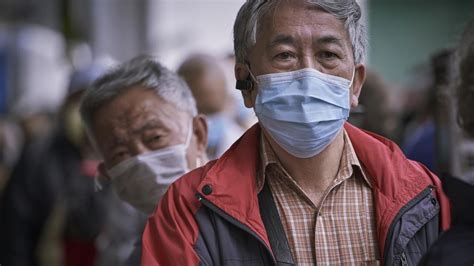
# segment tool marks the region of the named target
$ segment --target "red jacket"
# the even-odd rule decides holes
[[[250,129],[220,158],[187,174],[172,185],[161,201],[153,216],[149,218],[143,236],[142,265],[242,265],[254,263],[256,265],[271,265],[275,263],[265,228],[261,219],[256,188],[256,175],[260,160],[259,155],[260,126],[256,125]],[[408,160],[394,143],[377,135],[365,132],[346,123],[345,128],[361,163],[371,179],[375,205],[379,249],[382,253],[384,264],[390,264],[402,260],[416,262],[422,254],[412,257],[412,249],[425,251],[441,230],[448,229],[450,221],[448,201],[442,191],[439,179],[422,165],[416,162]]]

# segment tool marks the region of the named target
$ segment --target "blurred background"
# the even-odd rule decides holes
[[[246,129],[256,121],[252,111],[244,108],[239,93],[234,89],[232,27],[237,12],[244,1],[238,0],[0,0],[0,204],[4,188],[14,181],[9,178],[26,166],[18,163],[38,140],[54,134],[62,121],[67,125],[75,125],[76,117],[62,113],[71,102],[71,73],[93,64],[110,65],[130,59],[141,54],[153,54],[167,67],[177,71],[188,58],[212,57],[220,69],[220,87],[216,88],[229,96],[222,106],[214,108],[216,113],[207,113],[211,127],[209,157],[215,158]],[[474,144],[464,138],[457,125],[452,81],[456,78],[453,73],[453,50],[467,21],[474,16],[474,1],[470,0],[360,0],[369,37],[367,64],[370,71],[360,99],[361,106],[352,111],[350,122],[392,139],[400,145],[408,157],[422,162],[433,171],[440,174],[446,172],[463,177],[474,168]],[[218,133],[222,115],[228,123],[234,132]],[[93,164],[81,163],[87,176],[95,176],[88,170]],[[225,137],[227,143],[215,144]],[[82,162],[91,162],[89,157]]]

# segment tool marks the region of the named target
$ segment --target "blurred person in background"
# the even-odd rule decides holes
[[[4,158],[5,156],[5,149],[6,143],[4,135],[5,135],[5,131],[3,123],[3,122],[0,118],[0,199],[1,201],[1,197],[3,189],[3,188],[8,178],[10,169],[9,168],[6,163]]]
[[[8,38],[6,49],[8,53],[7,64],[9,75],[9,89],[6,94],[9,102],[9,112],[18,122],[23,132],[24,149],[38,138],[43,138],[51,133],[55,126],[55,114],[67,92],[68,76],[72,69],[66,58],[66,41],[61,33],[42,25],[20,22],[11,26],[6,37]]]
[[[8,174],[8,171],[6,165],[4,161],[4,148],[5,144],[4,137],[3,121],[0,120],[0,199],[2,193],[3,187],[6,182]]]
[[[212,56],[203,54],[196,54],[190,56],[182,63],[177,72],[187,83],[193,94],[196,101],[198,112],[206,115],[208,126],[208,142],[207,153],[210,159],[215,159],[219,157],[241,136],[244,131],[229,112],[229,105],[232,98],[226,84],[226,77],[224,71],[220,62]]]
[[[361,94],[359,98],[359,103],[358,107],[351,110],[351,115],[349,118],[349,122],[361,128],[378,134],[393,140],[396,139],[397,134],[396,131],[397,125],[395,109],[391,105],[390,88],[382,79],[380,75],[374,71],[369,69],[367,72],[367,76],[363,86]]]
[[[7,20],[0,22],[0,130],[3,137],[3,147],[0,147],[0,165],[3,165],[4,173],[4,179],[0,178],[0,192],[1,190],[1,181],[5,182],[23,150],[27,150],[31,144],[36,143],[38,139],[43,139],[50,134],[55,125],[55,115],[65,96],[67,88],[68,76],[70,72],[70,66],[65,55],[66,43],[64,37],[58,32],[47,27],[34,23],[28,22],[28,18],[31,13],[27,4],[21,1],[3,1],[0,13],[6,13]]]
[[[3,189],[7,182],[9,178],[11,171],[15,165],[21,152],[22,146],[22,133],[21,129],[16,122],[11,119],[7,117],[0,117],[0,205],[1,203]]]
[[[98,79],[86,93],[81,104],[81,113],[89,134],[102,160],[99,166],[102,183],[109,183],[121,199],[146,215],[142,220],[140,232],[135,235],[138,240],[141,235],[147,216],[152,213],[156,205],[171,183],[187,172],[207,162],[206,154],[207,128],[204,116],[198,114],[195,101],[190,90],[184,81],[174,73],[161,65],[151,57],[142,56],[124,63]],[[116,214],[112,223],[107,225],[107,234],[103,238],[113,238],[121,234],[119,226],[124,223]],[[142,241],[139,241],[137,247],[129,259],[127,265],[138,265],[141,253],[139,247]],[[118,265],[109,262],[102,265]]]
[[[436,160],[437,156],[435,147],[436,145],[436,139],[435,135],[436,131],[435,115],[436,105],[436,90],[433,72],[433,65],[421,65],[417,70],[415,70],[416,79],[411,82],[405,90],[404,101],[404,113],[402,117],[401,126],[402,130],[401,137],[401,148],[408,158],[422,163],[432,171],[437,172]]]
[[[18,124],[9,112],[9,103],[8,98],[11,88],[10,84],[11,66],[10,60],[12,56],[11,51],[11,36],[6,31],[4,27],[0,24],[0,201],[4,185],[10,175],[11,170],[15,164],[21,152],[23,141],[23,132]]]
[[[96,174],[97,159],[86,137],[79,113],[79,103],[83,92],[97,76],[103,73],[106,67],[100,64],[92,64],[73,72],[70,79],[67,96],[59,111],[57,127],[47,137],[35,139],[30,145],[25,147],[5,189],[0,210],[0,265],[92,265],[96,255],[95,241],[103,225],[103,214],[106,210],[104,197],[94,192],[94,184],[93,179]]]
[[[452,203],[453,208],[452,215],[453,224],[451,229],[440,236],[427,253],[421,265],[474,265],[474,177],[474,173],[471,172],[468,176],[456,177],[446,174],[443,178],[443,186]],[[457,53],[457,76],[459,77],[456,86],[456,93],[459,124],[469,138],[474,138],[474,20],[471,20],[464,32],[460,41]]]

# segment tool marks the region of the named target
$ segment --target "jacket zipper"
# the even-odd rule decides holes
[[[404,266],[408,266],[408,263],[405,252],[403,252],[401,256],[401,265]]]
[[[264,246],[271,256],[275,265],[277,264],[273,254],[271,250],[263,240],[252,230],[247,226],[243,224],[233,217],[224,212],[224,211],[205,198],[202,194],[198,193],[194,194],[198,200],[205,206],[216,213],[223,218],[232,224],[254,237]]]
[[[402,207],[393,220],[389,228],[389,229],[385,243],[390,243],[392,239],[393,231],[396,223],[405,213],[433,191],[433,187],[430,185],[421,192],[410,201],[404,206]],[[405,259],[405,263],[407,263],[405,253],[403,252],[401,257],[402,261],[402,265],[406,265],[408,264],[403,264],[403,259]],[[387,257],[388,247],[386,244],[384,254],[384,259],[385,261]]]

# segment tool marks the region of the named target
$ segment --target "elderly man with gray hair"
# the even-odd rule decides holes
[[[205,151],[207,140],[207,127],[204,117],[197,114],[196,103],[186,83],[174,73],[162,66],[152,58],[142,56],[125,63],[96,80],[83,99],[80,111],[90,137],[103,160],[98,169],[103,179],[111,181],[119,197],[144,213],[151,214],[156,204],[171,183],[189,170],[201,165],[206,158]]]
[[[102,238],[107,240],[102,252],[101,265],[120,265],[113,261],[116,252],[111,250],[124,250],[118,246],[124,236],[131,234],[132,241],[137,240],[141,234],[147,216],[151,214],[159,200],[166,191],[169,185],[189,170],[202,165],[207,159],[205,152],[207,144],[207,126],[203,116],[197,114],[196,104],[191,92],[185,82],[174,73],[161,65],[151,57],[141,56],[112,69],[94,82],[83,97],[80,110],[87,132],[102,160],[99,166],[100,177],[99,184],[110,183],[120,199],[129,204],[145,215],[122,212],[119,206],[109,212],[108,216],[113,217]],[[128,265],[138,265],[141,251],[138,246],[128,260]],[[126,216],[137,217],[138,222],[127,220]],[[133,235],[133,229],[137,226],[139,231]],[[129,253],[118,255],[127,257]]]
[[[440,232],[449,226],[449,207],[437,177],[420,164],[407,159],[395,144],[377,135],[363,131],[347,123],[351,107],[356,107],[366,73],[364,62],[366,39],[364,28],[360,21],[361,11],[355,0],[292,0],[248,0],[240,9],[234,25],[235,75],[246,106],[254,109],[260,123],[250,129],[219,159],[184,176],[171,186],[147,225],[143,237],[142,265],[362,265],[391,264],[415,265]]]

